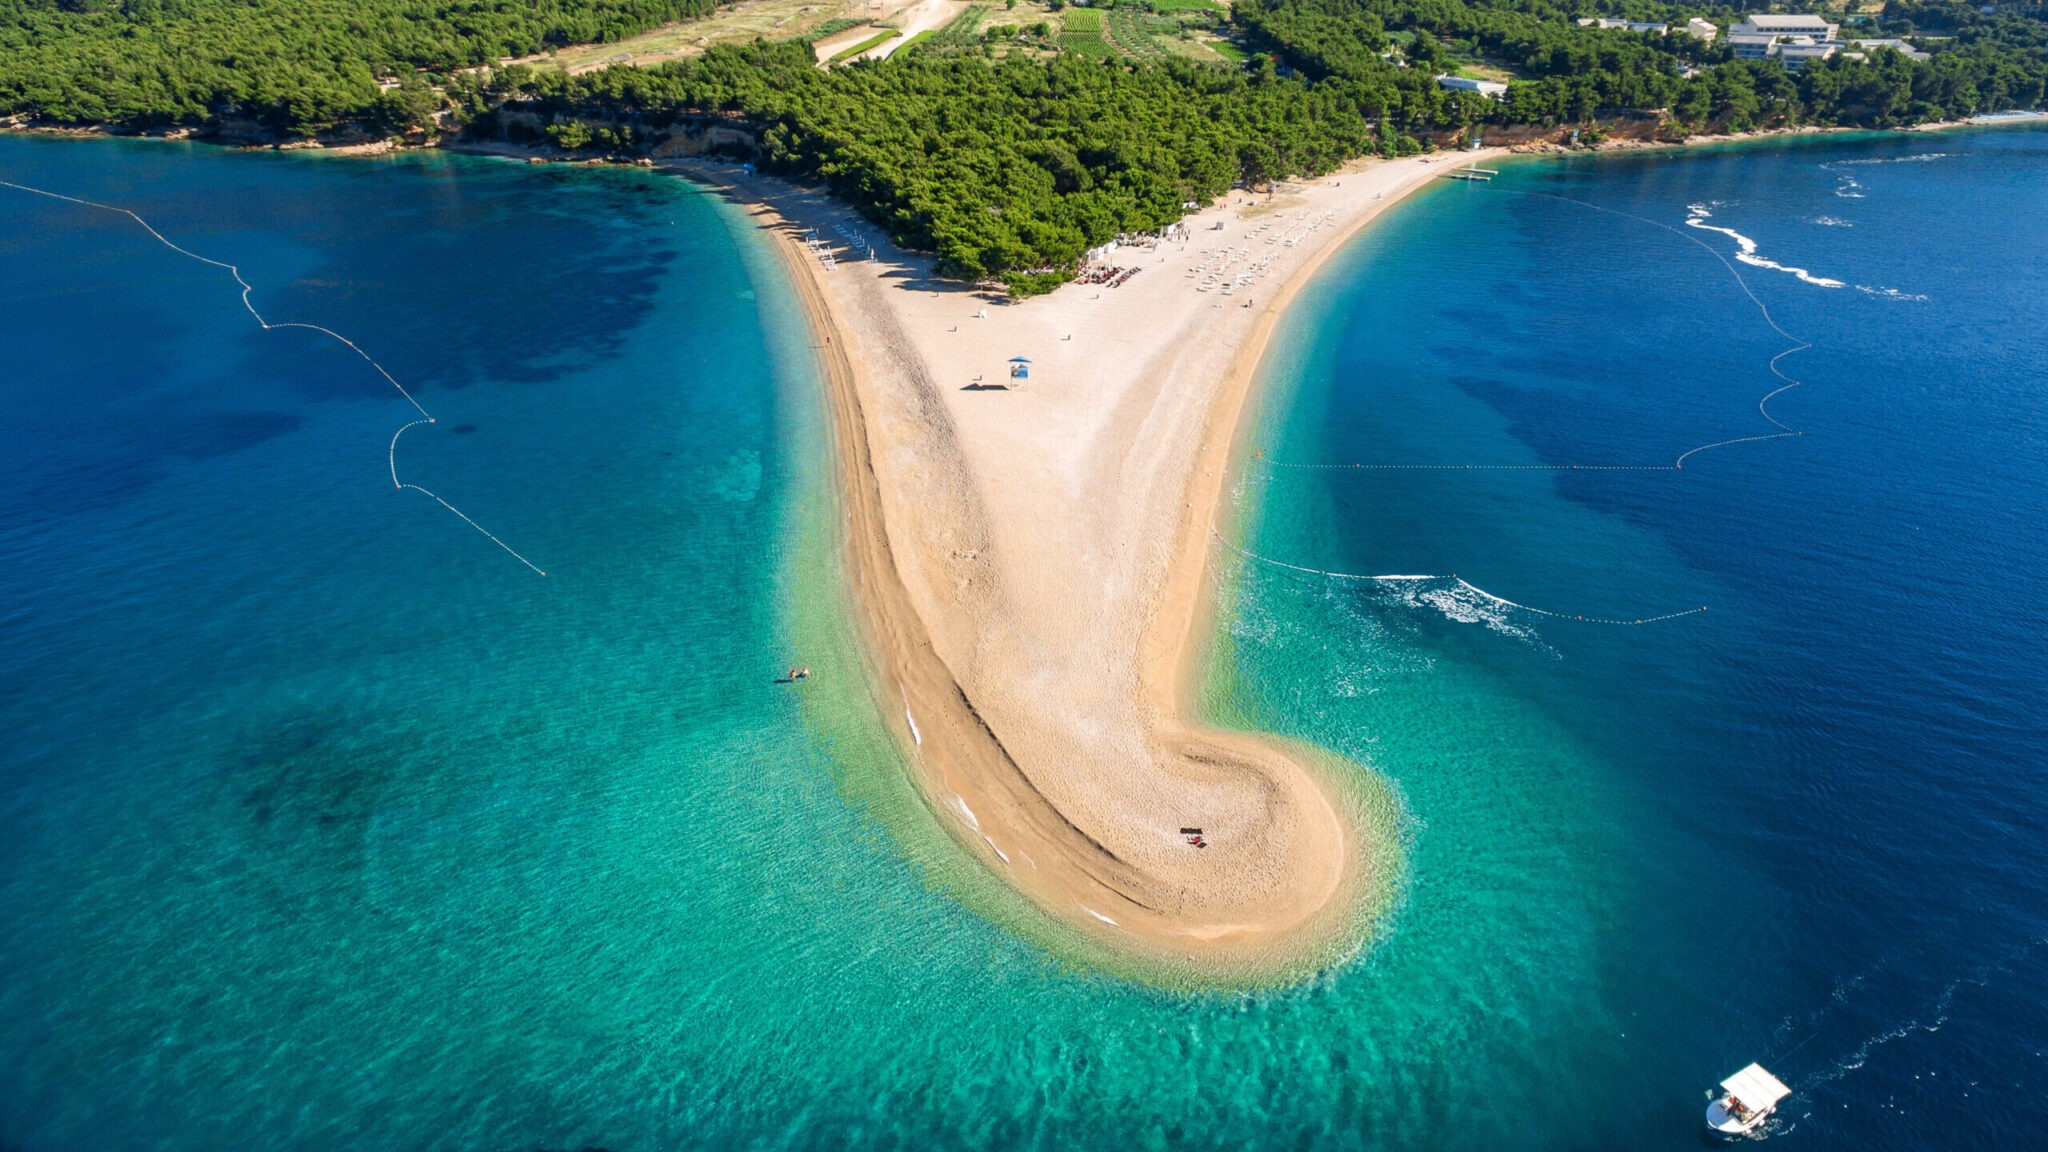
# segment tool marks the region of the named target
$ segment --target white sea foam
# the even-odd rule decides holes
[[[1527,641],[1536,639],[1531,631],[1512,622],[1512,606],[1476,594],[1461,584],[1451,583],[1404,590],[1400,598],[1410,606],[1434,609],[1447,619],[1456,623],[1479,624],[1498,634]]]
[[[980,828],[978,819],[964,799],[956,794],[954,798],[955,804],[960,812],[973,829],[979,832]]]
[[[1923,302],[1929,299],[1928,295],[1908,293],[1896,288],[1857,285],[1858,290],[1869,295],[1885,299],[1908,302]]]
[[[1713,215],[1709,204],[1693,204],[1688,206],[1689,214],[1686,224],[1696,229],[1723,234],[1734,240],[1738,244],[1737,260],[1751,266],[1784,272],[1812,285],[1827,288],[1841,288],[1849,286],[1844,281],[1814,275],[1806,269],[1787,265],[1757,255],[1758,245],[1756,241],[1735,230],[1706,223]]]
[[[1813,218],[1811,222],[1817,225],[1827,227],[1854,227],[1853,222],[1843,219],[1826,215]]]
[[[1230,625],[1230,632],[1234,638],[1259,646],[1274,646],[1279,639],[1281,631],[1280,622],[1263,597],[1255,595],[1240,596],[1237,610]]]

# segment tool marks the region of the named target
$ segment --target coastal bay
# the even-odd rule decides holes
[[[544,582],[384,472],[397,398],[342,349],[254,328],[231,283],[132,231],[8,200],[0,225],[15,292],[0,319],[16,485],[0,522],[8,605],[0,804],[0,1142],[41,1148],[676,1147],[1695,1147],[1701,1090],[1757,1058],[1796,1089],[1773,1139],[1793,1147],[2028,1146],[2039,1129],[2040,747],[2040,365],[2033,215],[2044,173],[2038,128],[1506,162],[1497,184],[1410,196],[1332,255],[1275,326],[1240,420],[1216,526],[1238,544],[1314,571],[1440,573],[1566,615],[1628,617],[1708,603],[1710,613],[1642,628],[1544,618],[1438,585],[1368,587],[1255,564],[1208,544],[1213,612],[1195,716],[1333,754],[1327,779],[1365,768],[1385,782],[1402,863],[1369,949],[1305,982],[1248,994],[1162,995],[955,899],[947,870],[1001,875],[907,784],[900,702],[867,696],[830,395],[787,261],[755,219],[666,176],[418,154],[365,162],[126,142],[0,139],[6,177],[132,207],[193,251],[238,262],[267,314],[332,325],[376,354],[442,419],[405,466],[550,569]],[[1573,471],[1573,464],[1663,464],[1701,441],[1753,434],[1779,341],[1714,251],[1813,349],[1783,363],[1805,383],[1770,409],[1806,435],[1638,474]]]

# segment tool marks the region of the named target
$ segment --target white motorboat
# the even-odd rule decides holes
[[[1791,1091],[1787,1086],[1759,1065],[1752,1063],[1721,1082],[1722,1094],[1706,1107],[1705,1119],[1709,1129],[1724,1136],[1744,1135],[1756,1129]]]

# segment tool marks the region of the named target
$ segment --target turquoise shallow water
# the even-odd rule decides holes
[[[831,565],[832,501],[808,342],[773,257],[722,203],[658,177],[427,157],[367,162],[120,143],[0,139],[0,177],[131,206],[183,245],[241,266],[266,316],[323,323],[359,341],[441,419],[402,440],[399,466],[552,573],[542,581],[426,498],[390,488],[385,446],[410,409],[357,359],[313,333],[257,330],[223,273],[179,259],[123,220],[14,194],[0,201],[0,448],[16,465],[0,511],[0,1143],[21,1148],[482,1148],[1693,1147],[1702,1088],[1758,1055],[1801,1087],[1779,1139],[1815,1147],[2025,1146],[2043,1123],[2042,937],[2039,611],[2041,403],[2039,236],[2042,134],[2014,131],[1522,167],[1492,190],[1443,189],[1354,245],[1318,282],[1269,363],[1259,443],[1275,461],[1520,462],[1666,458],[1704,438],[1748,434],[1776,341],[1710,254],[1670,233],[1507,192],[1561,192],[1681,228],[1696,201],[1771,257],[1853,285],[1823,290],[1764,268],[1743,271],[1789,331],[1819,338],[1779,416],[1813,434],[1637,477],[1246,474],[1239,515],[1260,550],[1323,567],[1438,574],[1574,614],[1712,604],[1710,613],[1639,630],[1573,626],[1422,587],[1389,594],[1228,565],[1215,708],[1320,742],[1382,771],[1404,800],[1410,872],[1382,943],[1355,963],[1284,993],[1184,998],[1074,971],[926,884],[950,868],[905,791],[849,646]],[[799,693],[772,681],[793,660],[825,673]]]

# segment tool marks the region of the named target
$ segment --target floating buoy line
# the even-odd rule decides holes
[[[407,429],[437,421],[391,373],[350,339],[324,326],[300,322],[269,322],[250,301],[253,288],[235,265],[202,256],[176,244],[133,210],[4,180],[0,180],[2,187],[128,217],[162,245],[183,256],[203,264],[228,271],[240,288],[240,302],[263,330],[304,329],[327,336],[355,353],[405,399],[421,417],[404,424],[396,430],[387,451],[390,473],[395,489],[416,491],[446,509],[533,572],[543,577],[548,574],[504,541],[437,494],[417,484],[401,480],[396,464],[396,446]]]
[[[1255,448],[1252,460],[1268,469],[1354,471],[1522,471],[1681,472],[1688,458],[1715,449],[1805,435],[1771,415],[1768,406],[1774,398],[1801,385],[1802,381],[1786,374],[1780,364],[1788,357],[1812,348],[1812,344],[1784,330],[1738,269],[1723,253],[1700,238],[1661,221],[1553,193],[1492,189],[1495,193],[1555,200],[1660,228],[1705,250],[1726,268],[1746,297],[1755,305],[1767,326],[1790,344],[1771,358],[1766,366],[1782,383],[1759,400],[1757,411],[1776,431],[1702,444],[1684,452],[1668,464],[1459,464],[1313,463],[1273,460]],[[1634,619],[1592,616],[1554,611],[1516,602],[1484,590],[1455,575],[1374,575],[1329,571],[1270,558],[1230,541],[1212,523],[1210,532],[1219,542],[1250,560],[1276,568],[1336,580],[1385,584],[1431,582],[1451,584],[1492,603],[1546,617],[1577,622],[1614,625],[1641,625],[1676,619],[1708,611],[1703,607]],[[1689,218],[1687,224],[1698,227],[1697,218]]]

